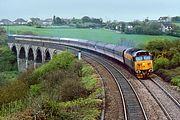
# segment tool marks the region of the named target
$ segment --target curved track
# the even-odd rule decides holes
[[[109,63],[103,59],[97,56],[96,56],[88,54],[89,56],[87,57],[90,57],[96,61],[101,64],[109,71],[116,81],[117,85],[119,86],[120,92],[122,96],[123,101],[124,113],[124,119],[127,120],[147,120],[147,118],[141,103],[136,93],[131,85],[126,78],[122,75],[120,71]]]

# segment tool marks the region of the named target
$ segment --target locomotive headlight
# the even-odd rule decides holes
[[[137,66],[140,66],[140,64],[137,64]]]
[[[151,69],[148,70],[149,72],[153,72],[153,70]]]
[[[138,73],[138,74],[142,72],[139,70],[137,70],[136,73]]]

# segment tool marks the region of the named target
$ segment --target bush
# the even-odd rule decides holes
[[[1,112],[8,113],[2,116],[8,116],[4,118],[13,119],[36,119],[53,119],[59,120],[68,119],[99,119],[102,100],[96,98],[100,98],[101,89],[98,89],[96,76],[94,75],[94,71],[92,67],[88,65],[83,65],[83,62],[75,59],[73,55],[67,52],[63,52],[62,54],[55,56],[52,60],[36,69],[37,70],[30,69],[18,76],[18,79],[7,86],[0,88],[0,104],[1,105],[9,107],[7,112],[6,108]]]
[[[60,54],[53,57],[53,59],[46,64],[43,65],[34,71],[32,77],[28,79],[31,79],[32,81],[36,81],[41,78],[45,75],[51,71],[53,71],[61,69],[68,69],[69,67],[72,63],[75,58],[73,54],[69,52],[65,51],[66,52],[61,52]]]
[[[91,75],[92,76],[86,76],[82,78],[81,82],[85,88],[91,91],[95,88],[97,83],[97,78],[96,80],[95,76]]]
[[[61,96],[60,92],[59,91],[61,90],[59,90],[63,82],[66,78],[66,74],[67,75],[65,71],[61,70],[57,70],[59,71],[55,71],[51,72],[44,77],[43,85],[43,89],[47,94],[48,97],[53,100],[60,100]]]
[[[174,85],[178,86],[180,89],[180,75],[177,76],[172,78],[171,83]]]
[[[10,71],[17,70],[16,56],[15,56],[11,50],[7,47],[0,47],[0,72],[6,71]]]
[[[92,67],[88,65],[84,65],[81,71],[82,71],[82,76],[87,76],[92,75],[94,71]]]
[[[40,82],[38,80],[34,80],[30,79],[34,70],[32,67],[31,69],[29,69],[26,71],[20,74],[17,79],[24,82],[24,83],[28,83],[27,84],[30,88],[30,85],[36,84]]]
[[[41,88],[42,88],[41,84],[34,84],[36,85],[31,85],[30,88],[30,93],[34,96],[41,94],[40,93]]]
[[[11,81],[16,80],[18,73],[17,71],[4,71],[6,72],[1,72],[0,75],[0,86],[3,86],[7,84]]]
[[[87,119],[94,120],[99,118],[100,114],[100,109],[99,111],[102,101],[98,99],[92,99],[90,98],[84,99],[81,98],[73,101],[61,102],[49,101],[45,103],[44,104],[45,113],[50,114],[51,112],[52,114],[50,115],[54,118],[56,117],[58,120],[65,119],[74,119],[78,120]]]
[[[83,65],[84,63],[82,61],[75,59],[72,63],[68,69],[69,72],[72,72],[71,75],[77,75],[78,77],[82,77],[82,71]]]
[[[175,65],[175,67],[180,65],[180,53],[177,52],[177,54],[176,52],[171,60],[171,66],[174,67]]]
[[[168,67],[170,63],[170,62],[167,58],[159,57],[161,58],[157,58],[155,61],[154,68],[156,70],[162,68],[168,68]]]
[[[1,92],[0,96],[1,100],[0,98],[0,105],[4,104],[5,103],[13,102],[13,101],[25,98],[29,89],[28,85],[25,83],[19,80],[15,81],[14,81],[10,84],[6,86],[0,88],[0,94]]]
[[[88,96],[89,94],[89,93],[82,85],[79,80],[73,79],[67,79],[69,80],[65,80],[62,84],[60,88],[60,93],[62,101],[71,101],[78,98],[83,98]]]

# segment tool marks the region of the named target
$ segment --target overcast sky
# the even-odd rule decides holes
[[[148,17],[150,18],[148,19],[157,19],[161,16],[180,16],[180,0],[0,0],[0,19],[5,18],[12,20],[14,20],[17,18],[22,18],[27,19],[33,17],[39,17],[43,19],[52,17],[54,15],[59,16],[65,18],[71,18],[73,17],[80,18],[84,16],[88,16],[93,17],[102,18],[106,20],[131,21],[139,19],[139,20],[143,20]]]

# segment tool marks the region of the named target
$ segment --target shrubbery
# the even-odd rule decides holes
[[[70,101],[80,98],[84,98],[88,96],[89,94],[88,90],[82,86],[82,85],[78,79],[67,79],[69,80],[65,80],[62,84],[60,88],[61,100],[64,101]]]
[[[171,80],[174,85],[178,85],[177,82],[179,77],[176,78],[177,75],[180,74],[179,72],[180,60],[180,40],[171,40],[173,41],[165,40],[162,40],[158,41],[152,41],[148,43],[145,47],[148,51],[152,52],[152,53],[154,56],[154,66],[155,72],[161,76],[164,80],[170,82]]]
[[[54,58],[46,64],[43,65],[34,71],[33,70],[33,74],[27,79],[31,82],[32,85],[35,84],[39,83],[41,81],[41,77],[42,78],[47,74],[52,71],[55,71],[59,69],[67,69],[73,61],[75,59],[74,55],[68,52],[62,52],[60,55],[52,57]]]
[[[63,52],[59,55],[55,56],[52,60],[36,69],[36,70],[31,69],[24,73],[19,76],[18,80],[7,86],[1,89],[0,90],[1,93],[0,96],[2,99],[0,101],[0,105],[4,106],[8,106],[10,103],[10,107],[0,110],[0,115],[6,116],[6,113],[11,113],[15,112],[16,113],[4,118],[5,119],[34,119],[36,116],[36,119],[59,119],[57,120],[66,119],[99,119],[101,106],[100,93],[101,95],[101,88],[97,87],[97,80],[94,74],[95,74],[93,68],[88,65],[83,65],[86,64],[81,61],[76,60],[72,54],[68,52]],[[13,109],[16,111],[11,111]]]
[[[158,58],[155,60],[154,69],[157,70],[161,68],[165,68],[163,69],[169,68],[167,67],[171,64],[170,63],[169,59],[163,57],[159,57],[161,58]]]
[[[15,81],[14,81],[10,84],[6,86],[0,88],[0,94],[1,92],[0,96],[1,100],[0,98],[0,106],[3,104],[15,101],[20,99],[24,99],[26,96],[29,89],[28,85],[25,83],[19,80]]]
[[[172,78],[171,83],[174,85],[178,86],[180,89],[180,75],[177,76]]]
[[[6,71],[10,71],[17,70],[16,56],[15,56],[11,50],[7,47],[0,47],[0,70],[1,72]]]
[[[9,83],[9,81],[10,81],[16,78],[18,73],[17,70],[17,62],[16,57],[10,49],[8,48],[7,43],[7,37],[6,32],[4,28],[0,27],[0,87],[5,85]]]
[[[171,40],[173,41],[165,40],[158,40],[160,41],[155,40],[157,41],[152,41],[147,44],[145,48],[153,54],[155,59],[155,69],[157,70],[162,68],[167,69],[174,68],[180,65],[180,40]]]

